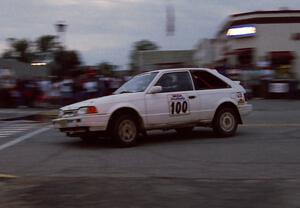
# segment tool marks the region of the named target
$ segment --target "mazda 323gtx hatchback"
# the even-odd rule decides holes
[[[238,82],[233,81],[222,75],[215,70],[200,68],[195,68],[191,69],[172,69],[160,70],[143,73],[134,77],[119,88],[113,95],[92,99],[62,107],[59,114],[58,118],[53,121],[53,125],[68,136],[79,137],[85,140],[90,140],[102,135],[108,135],[117,145],[126,147],[135,145],[139,136],[149,130],[160,129],[164,130],[175,129],[178,133],[185,134],[192,131],[194,127],[199,126],[211,127],[217,136],[226,137],[233,136],[236,132],[238,125],[242,123],[242,117],[252,111],[252,106],[246,102],[244,94],[245,90]]]

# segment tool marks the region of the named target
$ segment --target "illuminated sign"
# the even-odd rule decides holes
[[[48,63],[41,62],[37,62],[35,63],[31,63],[32,66],[46,66],[47,64]]]
[[[232,27],[230,29],[229,28],[226,35],[229,37],[235,38],[244,37],[250,37],[255,36],[256,32],[256,27],[253,25],[241,25]]]

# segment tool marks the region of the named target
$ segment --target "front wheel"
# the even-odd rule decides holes
[[[111,128],[111,133],[113,141],[117,146],[123,147],[127,147],[134,146],[137,144],[137,140],[139,132],[139,129],[136,120],[132,116],[124,114],[115,119],[114,121]]]
[[[234,109],[230,108],[222,108],[216,113],[213,124],[213,129],[216,134],[221,137],[228,137],[233,136],[236,132],[238,124],[238,118],[237,114]]]

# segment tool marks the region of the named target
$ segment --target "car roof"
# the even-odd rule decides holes
[[[178,71],[182,71],[195,70],[210,71],[216,71],[215,69],[203,68],[175,68],[171,69],[164,69],[154,70],[150,72],[169,72],[173,71],[171,72],[176,71],[174,72]]]

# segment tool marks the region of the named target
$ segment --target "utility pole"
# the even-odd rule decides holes
[[[167,2],[166,9],[166,35],[169,36],[173,36],[175,32],[175,10],[173,4],[171,2]]]
[[[55,25],[56,30],[58,39],[58,41],[64,48],[66,47],[66,43],[65,36],[67,25],[64,21],[58,21]]]

